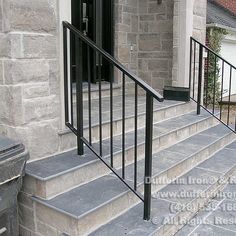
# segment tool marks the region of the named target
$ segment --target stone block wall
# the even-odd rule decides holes
[[[59,144],[58,131],[60,123],[60,94],[59,83],[60,85],[58,59],[59,61],[58,44],[58,12],[56,0],[43,0],[39,1],[25,0],[1,0],[0,3],[0,93],[0,133],[12,138],[21,140],[27,147],[30,152],[31,160],[49,155],[59,151]]]
[[[139,32],[138,63],[139,61],[138,70],[138,75],[154,88],[162,92],[163,87],[166,85],[171,85],[172,77],[172,65],[173,43],[173,7],[174,5],[172,0],[163,0],[161,4],[158,4],[157,1],[149,0],[139,0]]]
[[[70,148],[75,144],[75,137],[67,131],[59,132],[63,125],[63,96],[61,92],[63,87],[61,68],[62,46],[60,38],[61,24],[58,4],[65,1],[51,0],[0,0],[0,134],[4,134],[11,138],[20,139],[27,147],[30,152],[32,161]],[[187,71],[188,65],[178,63],[183,61],[188,62],[187,58],[189,37],[192,32],[194,36],[203,40],[205,36],[205,20],[206,0],[163,0],[159,5],[156,0],[115,0],[115,57],[141,78],[157,90],[162,91],[164,85],[179,85],[179,81],[188,78],[187,74],[180,73],[181,66]],[[182,26],[179,20],[180,13],[177,6],[181,2],[191,5],[191,10],[187,9],[192,17],[185,21],[186,27],[191,28],[191,33],[187,34],[182,32],[185,37],[185,41],[180,40]],[[181,52],[185,52],[185,60],[182,60]],[[180,49],[180,41],[185,47]],[[121,78],[117,75],[116,81]],[[187,25],[186,22],[192,26]]]
[[[115,18],[115,50],[114,54],[116,58],[130,70],[137,74],[138,68],[138,58],[137,60],[138,52],[138,30],[139,32],[138,25],[138,0],[115,0],[114,12]],[[118,78],[118,82],[119,80],[121,78]]]
[[[117,0],[115,6],[115,55],[119,61],[120,61],[150,85],[158,90],[162,90],[163,86],[171,84],[173,36],[173,0],[163,0],[162,4],[157,4],[157,1],[149,0]]]

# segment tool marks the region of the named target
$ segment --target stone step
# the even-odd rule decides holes
[[[191,235],[236,235],[229,229],[216,228],[211,224],[214,224],[214,216],[220,217],[223,219],[230,218],[232,221],[232,213],[226,212],[222,213],[222,208],[218,207],[218,211],[207,216],[210,223],[210,225],[203,225],[202,228],[198,227],[194,232],[188,230],[192,227],[185,227],[177,233],[177,231],[190,221],[201,209],[211,201],[215,204],[222,205],[224,203],[216,203],[220,200],[216,196],[225,186],[231,177],[236,175],[236,142],[234,141],[232,145],[227,146],[194,168],[184,175],[180,177],[174,182],[165,187],[153,195],[152,202],[152,214],[151,221],[147,222],[143,221],[142,217],[143,209],[143,204],[140,203],[107,224],[103,226],[89,235],[93,236],[124,235],[136,235],[134,236],[155,235],[167,236],[174,235],[182,236]],[[231,207],[234,203],[235,199],[231,201]],[[219,232],[216,234],[212,233],[214,232]]]
[[[105,167],[103,163],[90,151],[86,147],[84,156],[77,156],[76,151],[75,150],[45,159],[30,163],[29,162],[26,168],[26,175],[24,179],[25,183],[25,191],[41,198],[47,199],[80,185],[88,182],[109,173],[109,169]],[[196,116],[194,112],[154,124],[153,145],[153,152],[156,152],[171,145],[214,125],[214,118],[204,111],[200,116]],[[130,132],[125,135],[126,139],[125,147],[126,153],[126,165],[131,164],[134,160],[134,132]],[[121,167],[122,153],[122,136],[119,135],[113,138],[114,149],[114,165],[117,169]],[[138,159],[140,160],[144,157],[145,137],[145,129],[138,129]],[[103,140],[103,154],[106,160],[109,161],[110,151],[110,139]],[[94,142],[93,147],[99,151],[99,144]]]
[[[115,177],[111,175],[106,175],[89,183],[73,189],[50,200],[42,200],[38,198],[34,198],[37,219],[47,225],[50,221],[50,226],[70,235],[87,235],[97,228],[123,213],[129,208],[137,204],[140,200],[130,191]],[[191,170],[193,167],[206,160],[218,150],[226,145],[234,139],[235,135],[222,125],[218,125],[193,136],[153,155],[153,171],[154,183],[158,183],[164,176],[172,180]],[[143,204],[139,204],[120,217],[123,223],[127,222],[128,232],[134,229],[135,224],[138,228],[143,227],[148,232],[152,229],[158,229],[157,225],[153,228],[152,223],[142,221],[143,209]],[[159,216],[167,215],[169,206],[166,199],[154,199],[152,204],[154,209],[152,211],[155,215],[156,209]],[[199,168],[195,169],[191,172],[201,176],[206,172],[212,174],[212,171],[207,171]],[[159,190],[167,184],[157,186],[153,185],[153,191]],[[139,174],[139,189],[142,189],[142,181]],[[135,235],[146,232],[142,230],[135,231]],[[117,232],[114,227],[118,227],[116,223],[113,227],[113,232]],[[137,166],[142,166],[142,160],[140,160]],[[105,235],[106,229],[100,235]],[[219,173],[213,172],[217,177]],[[126,226],[121,226],[122,231]],[[148,224],[148,230],[144,227]],[[125,235],[123,233],[116,235]],[[124,221],[122,217],[126,217]]]
[[[154,110],[153,114],[154,122],[159,122],[163,120],[169,119],[192,111],[196,111],[196,105],[192,102],[167,101],[167,100],[161,103],[154,100]],[[122,112],[121,97],[119,96],[115,96],[113,101],[114,105],[113,110],[113,135],[117,135],[121,134],[122,128]],[[109,138],[110,134],[110,119],[109,98],[105,97],[103,99],[102,125],[102,129],[103,139]],[[134,96],[127,96],[126,107],[125,124],[125,128],[126,132],[134,130]],[[95,142],[99,140],[99,123],[98,104],[98,100],[94,99],[93,100],[91,120],[92,126],[92,141]],[[62,145],[64,146],[64,149],[69,149],[76,146],[76,139],[74,134],[68,129],[60,130],[59,134],[61,138]],[[145,97],[140,95],[138,105],[138,127],[140,128],[144,127],[146,114],[145,107]],[[84,102],[84,135],[88,140],[89,132],[88,107],[88,102]],[[75,114],[74,112],[74,120],[76,121]]]
[[[170,101],[166,100],[161,103],[157,101],[154,101],[154,109],[153,118],[155,123],[181,115],[185,114],[192,111],[197,110],[192,102],[184,103],[186,102]],[[116,96],[113,100],[113,135],[121,134],[122,130],[122,96]],[[126,132],[134,130],[134,119],[135,115],[134,106],[134,96],[128,95],[126,96],[125,113],[125,128]],[[110,134],[110,99],[106,97],[102,98],[102,130],[103,138],[109,138]],[[91,122],[92,130],[91,132],[92,136],[92,141],[94,142],[99,140],[99,99],[93,99],[92,102]],[[146,112],[146,98],[143,96],[139,96],[138,105],[138,127],[141,128],[145,126]],[[84,105],[83,117],[84,117],[84,135],[87,139],[89,136],[89,123],[88,102],[85,102]],[[77,117],[74,117],[75,122]]]
[[[110,97],[110,83],[106,82],[103,82],[101,86],[102,90],[101,91],[103,99],[105,97]],[[99,85],[97,84],[91,84],[91,99],[98,99],[99,97]],[[117,96],[121,95],[121,84],[115,83],[113,83],[113,96]],[[88,85],[89,84],[85,83],[83,85],[83,99],[84,101],[88,101]],[[74,85],[73,92],[73,101],[76,102],[76,94],[75,87]]]
[[[236,235],[235,220],[235,216],[236,208],[235,210],[236,191],[236,187],[235,183],[236,177],[236,170],[230,178],[223,190],[218,192],[217,196],[205,206],[191,219],[187,221],[185,226],[178,231],[174,236],[184,236],[205,235],[204,232],[208,232],[208,235],[212,236],[219,235],[223,235],[232,236]],[[225,159],[232,164],[233,164],[231,159],[226,158],[220,163],[218,162],[221,172],[222,170],[222,163],[224,163]],[[228,146],[229,149],[236,151],[236,145],[235,141],[232,145]]]

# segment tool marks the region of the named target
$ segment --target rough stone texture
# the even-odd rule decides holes
[[[3,0],[3,4],[5,17],[4,26],[5,31],[20,31],[43,32],[56,32],[56,10],[51,2],[51,5],[48,0],[35,1],[27,0],[20,0],[22,1],[14,0]]]
[[[158,90],[162,90],[165,85],[170,85],[172,74],[171,70],[172,66],[173,28],[173,1],[169,0],[163,0],[162,4],[157,4],[157,1],[145,0],[141,0],[137,1],[116,1],[115,10],[115,56],[126,66],[130,69],[142,79],[144,80],[153,87]],[[157,76],[157,72],[161,69],[152,67],[152,69],[148,68],[148,63],[153,59],[153,53],[165,59],[159,64],[164,66],[161,71],[169,75],[164,77],[160,76]],[[118,80],[120,79],[118,74]]]
[[[173,40],[173,10],[174,8],[173,1],[167,0],[162,1],[162,4],[157,4],[157,1],[143,0],[139,0],[139,32],[140,30],[139,39],[139,54],[138,52],[139,68],[138,75],[156,89],[161,91],[165,85],[170,85],[172,78],[172,62]],[[153,60],[153,57],[158,58],[157,60]],[[165,73],[164,77],[161,73]]]
[[[57,41],[56,37],[49,35],[50,36],[46,35],[42,36],[40,35],[34,36],[36,35],[23,35],[22,43],[23,45],[23,53],[26,59],[27,58],[45,58],[54,59],[57,55],[57,51],[56,44],[57,46]]]
[[[12,127],[7,127],[6,132],[6,134],[10,136],[14,136],[23,141],[26,145],[30,147],[31,160],[37,159],[43,156],[43,157],[51,155],[57,152],[58,152],[59,147],[58,143],[59,143],[58,139],[59,139],[57,134],[59,127],[57,126],[58,122],[59,124],[58,119],[53,119],[42,122],[34,122],[30,124],[23,128],[19,127],[13,129]],[[40,139],[40,144],[39,142]]]
[[[50,60],[48,61],[49,65],[49,84],[50,94],[53,95],[60,95],[60,79],[59,74],[60,72],[59,67],[59,63],[58,59],[53,59],[55,60]]]
[[[58,106],[57,102],[58,102],[55,98],[55,96],[50,96],[46,97],[46,96],[42,98],[37,98],[24,100],[24,110],[25,122],[28,123],[35,121],[46,120],[47,120],[59,117],[58,116]]]
[[[0,61],[0,85],[4,84],[3,83],[3,63],[1,59]]]
[[[132,71],[137,74],[138,65],[137,52],[138,24],[138,1],[131,0],[127,1],[121,1],[117,0],[119,1],[115,1],[115,8],[114,6],[115,12],[115,57],[117,57],[119,61],[129,68]],[[119,75],[117,80],[120,80]]]
[[[59,138],[58,134],[60,121],[61,108],[60,103],[60,89],[59,64],[58,60],[59,56],[58,46],[59,38],[58,14],[57,1],[53,0],[32,1],[28,0],[16,1],[18,0],[1,0],[0,9],[4,9],[0,12],[0,112],[0,133],[12,137],[22,140],[30,152],[32,160],[40,158],[58,152],[62,149],[59,146]],[[2,11],[4,16],[1,15]]]
[[[23,59],[25,60],[5,60],[4,62],[5,74],[5,84],[20,84],[33,83],[44,82],[48,81],[49,77],[49,68],[48,61],[44,60],[27,60]]]
[[[23,87],[23,95],[25,99],[39,98],[41,97],[48,96],[49,94],[49,87],[48,82],[43,82],[41,83],[26,85]]]
[[[0,33],[0,57],[9,58],[20,58],[22,57],[21,48],[20,43],[21,45],[21,39],[19,34],[4,34]]]
[[[1,106],[0,113],[0,122],[6,125],[21,125],[24,123],[23,118],[23,107],[22,94],[22,90],[21,86],[0,86],[0,97],[1,95],[0,104],[0,108]]]
[[[3,14],[2,9],[2,1],[0,1],[0,31],[1,33],[3,26],[2,28],[3,24],[3,16],[2,12]]]

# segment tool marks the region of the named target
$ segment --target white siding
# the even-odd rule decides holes
[[[221,52],[221,56],[229,62],[236,67],[236,32],[230,32],[223,41],[222,44]],[[224,91],[227,91],[224,94],[224,96],[228,96],[229,92],[230,73],[230,71],[229,66],[226,65],[224,69],[224,80],[223,87]],[[231,90],[231,94],[236,94],[236,70],[233,69],[232,72],[232,79]],[[221,68],[221,72],[222,74],[222,70]]]

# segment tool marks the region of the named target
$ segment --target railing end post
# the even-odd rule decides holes
[[[198,77],[198,87],[197,104],[197,115],[200,115],[201,109],[202,92],[202,85],[203,69],[203,47],[204,46],[200,45],[199,52],[199,60]]]
[[[76,102],[77,110],[76,108],[77,116],[77,145],[78,155],[83,155],[84,153],[84,147],[82,138],[83,136],[83,62],[83,57],[82,52],[83,54],[82,45],[82,41],[80,40],[76,40],[75,45],[75,49],[77,53],[75,60],[76,62]]]
[[[144,202],[144,211],[143,220],[148,221],[150,220],[150,214],[151,216],[150,209],[151,207],[150,206],[146,206]]]
[[[151,94],[147,93],[146,98],[146,125],[145,146],[145,168],[144,189],[144,220],[150,220],[151,208],[151,188],[152,168],[152,149],[153,129],[153,98]]]
[[[151,220],[150,219],[151,211],[151,178],[145,176],[144,183],[144,210],[143,219],[147,221]]]
[[[84,149],[83,140],[82,142],[81,137],[77,137],[77,148],[78,146],[77,150],[77,154],[80,155],[84,155]]]

